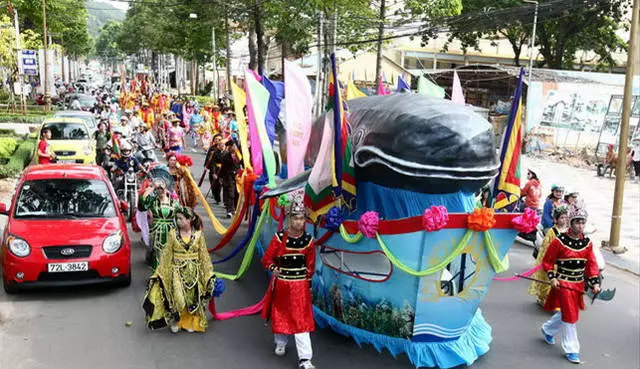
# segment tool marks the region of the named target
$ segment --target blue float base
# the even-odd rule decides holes
[[[405,339],[381,335],[347,325],[328,315],[314,306],[314,313],[317,324],[323,328],[329,327],[337,333],[353,338],[360,347],[364,343],[373,345],[380,353],[385,347],[394,357],[404,352],[415,367],[437,367],[445,369],[455,367],[463,364],[470,365],[481,356],[489,351],[492,339],[491,328],[482,315],[480,309],[477,310],[467,331],[456,340],[441,342],[415,342]]]

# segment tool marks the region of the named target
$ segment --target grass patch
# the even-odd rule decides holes
[[[8,113],[2,112],[0,115],[0,123],[16,123],[39,124],[44,120],[53,116],[52,112],[45,113],[43,112],[29,112],[26,116],[18,113]]]

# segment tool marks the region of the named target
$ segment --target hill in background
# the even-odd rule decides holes
[[[86,5],[89,14],[89,18],[87,22],[89,34],[95,38],[99,33],[100,28],[109,20],[113,20],[121,22],[125,19],[126,11],[119,9],[108,3],[89,0],[87,0]]]

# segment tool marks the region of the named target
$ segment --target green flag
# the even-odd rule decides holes
[[[417,93],[420,94],[434,97],[443,98],[445,97],[445,90],[441,87],[429,81],[422,75],[418,79],[417,89]]]

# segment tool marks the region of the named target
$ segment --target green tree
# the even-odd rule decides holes
[[[581,52],[591,56],[578,62],[595,64],[600,69],[614,66],[613,53],[626,49],[626,43],[616,34],[627,23],[623,16],[630,6],[630,0],[592,1],[569,1],[559,6],[557,1],[550,7],[543,4],[551,1],[541,0],[535,44],[543,58],[538,66],[557,69],[572,68],[576,61],[576,53]],[[534,13],[534,5],[523,6],[520,0],[462,0],[463,11],[460,17],[447,20],[447,27],[450,31],[449,42],[458,38],[464,49],[473,48],[479,50],[479,39],[497,40],[502,39],[508,40],[514,53],[514,64],[520,65],[520,54],[524,45],[529,45]],[[427,34],[422,38],[426,42],[435,35]]]
[[[123,60],[124,55],[119,45],[118,40],[122,30],[122,25],[120,22],[109,20],[105,24],[100,30],[95,43],[94,53],[104,64],[109,65],[114,68],[117,63]]]
[[[67,54],[75,57],[88,55],[92,48],[92,41],[88,33],[87,26],[88,13],[83,0],[48,0],[46,3],[48,32],[52,35],[52,39],[57,43],[61,45]],[[30,30],[39,34],[43,33],[42,5],[42,1],[26,0],[13,0],[13,5],[18,11],[21,24],[21,29]]]

